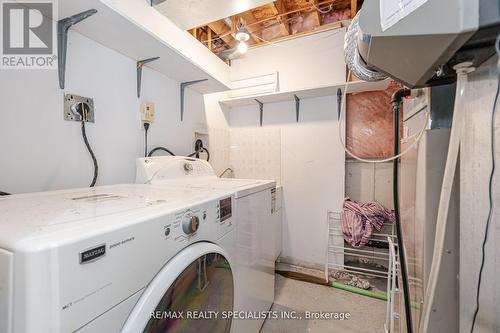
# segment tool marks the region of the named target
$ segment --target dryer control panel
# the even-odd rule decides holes
[[[219,201],[220,218],[220,222],[223,222],[228,219],[232,217],[232,202],[231,197],[229,197]]]
[[[222,236],[233,228],[232,219],[232,210],[234,197],[230,196],[183,210],[171,215],[163,226],[165,238],[181,242],[188,242],[197,241],[209,238],[218,238]]]

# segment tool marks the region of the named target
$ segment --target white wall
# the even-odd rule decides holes
[[[349,160],[346,164],[346,195],[351,197],[353,200],[366,201],[377,201],[388,208],[393,209],[392,184],[392,162],[380,163],[366,163],[355,160]]]
[[[289,262],[318,268],[324,266],[327,243],[327,210],[337,211],[341,209],[344,196],[344,154],[338,139],[338,128],[335,96],[304,100],[301,105],[301,118],[298,124],[295,120],[295,104],[291,102],[269,104],[265,106],[264,123],[263,129],[281,128],[281,182],[283,186],[283,200],[284,218],[282,259]],[[257,107],[242,107],[232,109],[229,118],[231,128],[253,128],[257,130],[259,126],[259,113]]]
[[[274,46],[266,46],[250,49],[244,57],[233,61],[230,72],[231,80],[236,80],[279,71],[280,91],[286,91],[325,86],[345,82],[346,72],[343,51],[345,29],[337,29],[282,42]]]
[[[283,245],[282,258],[288,262],[320,268],[324,266],[327,246],[327,210],[340,211],[344,196],[345,156],[338,139],[338,129],[336,103],[336,96],[301,100],[300,123],[295,122],[295,101],[269,104],[264,105],[264,129],[281,129],[281,183],[284,189],[283,204],[284,214]],[[345,81],[345,64],[343,58],[343,46],[344,28],[287,41],[279,44],[285,47],[265,46],[249,50],[245,57],[232,62],[231,75],[233,80],[279,71],[280,83],[280,91],[284,91],[325,86]],[[259,110],[257,105],[230,109],[217,103],[226,97],[226,93],[218,93],[204,96],[208,128],[217,129],[218,136],[210,139],[210,148],[224,153],[215,155],[212,164],[220,172],[230,165],[228,141],[230,131],[240,128],[253,129],[252,133],[258,133],[259,125]]]
[[[150,129],[150,147],[162,144],[178,154],[188,154],[192,149],[193,130],[206,127],[203,96],[187,89],[184,122],[180,123],[180,100],[178,83],[148,68],[144,68],[141,99],[136,98],[136,74],[135,61],[102,46],[72,31],[69,40],[65,92],[94,98],[96,111],[95,124],[87,124],[87,135],[99,161],[99,185],[133,182],[135,174],[135,158],[142,156],[144,131],[141,124],[139,110],[142,99],[156,103],[156,119]],[[0,190],[15,193],[88,186],[93,176],[92,162],[82,140],[79,123],[63,121],[63,92],[58,87],[57,70],[1,70],[0,75]]]
[[[465,86],[464,121],[464,127],[461,138],[460,157],[460,308],[460,332],[469,332],[476,303],[476,296],[478,279],[482,255],[482,243],[484,238],[487,218],[489,210],[488,189],[489,178],[492,166],[491,155],[491,117],[498,80],[497,67],[497,59],[495,57],[469,76],[469,83]],[[500,159],[499,149],[500,145],[500,119],[497,112],[495,127],[496,131],[496,156],[497,168],[493,181],[493,201],[494,207],[486,245],[485,260],[480,293],[480,309],[476,320],[475,332],[500,332],[500,318],[498,311],[500,304],[500,242],[500,230],[499,226],[500,216],[500,199],[498,163]]]

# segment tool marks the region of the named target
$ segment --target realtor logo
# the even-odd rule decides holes
[[[4,1],[1,2],[2,53],[1,66],[2,69],[55,69],[57,66],[55,45],[56,17],[55,12],[57,8],[56,3],[52,1],[40,1],[34,0],[27,2]]]

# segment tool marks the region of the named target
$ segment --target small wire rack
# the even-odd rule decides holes
[[[350,273],[373,277],[382,278],[387,280],[387,301],[386,320],[384,326],[385,333],[396,333],[399,329],[399,322],[400,314],[396,310],[400,308],[401,302],[401,293],[398,280],[400,267],[397,252],[397,238],[395,232],[395,224],[390,222],[384,223],[384,227],[381,232],[374,232],[369,242],[365,248],[354,248],[348,245],[344,240],[341,224],[341,212],[329,211],[327,216],[328,230],[328,247],[326,256],[325,273],[325,277],[328,282],[330,270],[344,271]],[[363,262],[379,262],[384,263],[375,269],[370,268],[360,267],[350,264],[349,258],[355,258]],[[379,250],[373,246],[374,244],[385,251]]]
[[[399,271],[400,267],[396,250],[396,246],[393,241],[391,237],[386,237],[389,244],[389,264],[388,268],[387,291],[387,308],[386,321],[384,325],[384,329],[385,333],[395,333],[400,328],[397,328],[399,321],[400,316],[398,312],[394,311],[401,305],[401,293],[398,284]]]
[[[374,232],[368,244],[363,248],[354,248],[348,245],[344,240],[341,224],[340,212],[329,211],[327,216],[328,226],[328,245],[325,268],[325,277],[328,278],[331,269],[361,274],[367,276],[387,279],[389,274],[390,252],[386,249],[390,248],[389,238],[394,242],[396,239],[394,223],[389,222],[384,223],[384,227],[381,232]],[[376,268],[360,267],[351,263],[348,259],[357,259],[357,262],[366,263],[379,263]],[[383,250],[377,249],[382,248]]]

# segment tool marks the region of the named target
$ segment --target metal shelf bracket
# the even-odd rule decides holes
[[[60,90],[65,88],[65,73],[67,50],[68,32],[71,26],[78,23],[87,18],[97,13],[97,9],[91,9],[86,11],[85,11],[63,19],[59,20],[57,24],[57,30],[58,52],[58,72]]]
[[[296,110],[296,122],[299,122],[300,104],[300,99],[295,93],[294,95]]]
[[[137,61],[136,65],[137,73],[137,97],[140,98],[141,87],[142,81],[142,69],[144,65],[148,63],[159,59],[161,57],[151,57],[153,58],[148,58],[143,60]]]
[[[260,101],[256,99],[255,100],[258,104],[259,105],[260,117],[260,127],[262,127],[263,123],[263,114],[264,106],[263,102]]]
[[[199,79],[201,80],[196,80],[184,82],[183,81],[180,85],[180,114],[181,122],[183,121],[184,113],[184,106],[185,88],[191,85],[209,80],[207,79]]]
[[[342,92],[342,91],[339,87],[337,90],[337,98],[338,116],[338,120],[340,120],[341,111],[342,103],[342,97],[343,99]]]

